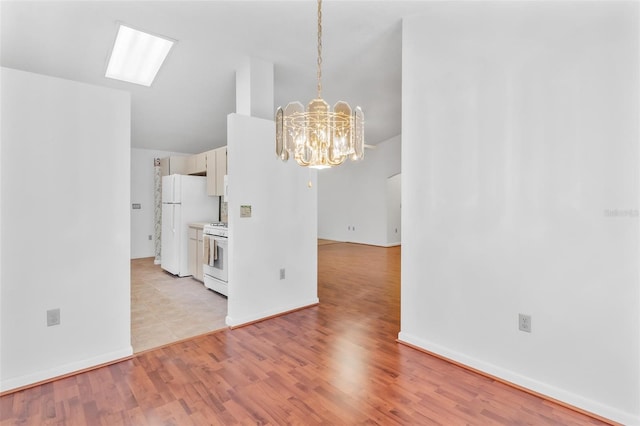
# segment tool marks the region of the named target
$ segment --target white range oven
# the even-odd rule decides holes
[[[226,223],[212,223],[204,226],[203,231],[203,238],[204,252],[203,261],[204,285],[208,288],[228,297],[228,229]]]

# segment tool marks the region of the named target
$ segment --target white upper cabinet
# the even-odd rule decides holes
[[[187,174],[192,175],[199,175],[204,176],[207,172],[206,164],[207,162],[207,152],[202,153],[193,155],[188,157],[187,164]]]
[[[206,152],[206,158],[207,192],[209,196],[224,196],[224,177],[227,173],[227,146],[222,147]]]
[[[173,174],[187,174],[188,162],[190,157],[172,156],[160,159],[161,176],[165,176]]]

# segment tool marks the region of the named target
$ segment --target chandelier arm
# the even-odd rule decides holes
[[[327,159],[328,164],[329,164],[332,166],[337,166],[343,164],[347,157],[343,155],[335,159]]]
[[[318,0],[318,12],[317,10],[318,17],[317,40],[317,48],[318,52],[317,65],[317,98],[320,99],[321,97],[322,85],[321,81],[322,75],[322,71],[321,67],[322,63],[322,13],[321,8],[322,0]]]
[[[296,153],[294,156],[297,163],[302,166],[305,167],[307,167],[311,165],[313,163],[305,161],[303,157],[300,155]]]

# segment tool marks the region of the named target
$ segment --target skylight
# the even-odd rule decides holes
[[[174,41],[139,31],[126,26],[120,25],[105,75],[105,77],[142,85],[150,86],[174,43]]]

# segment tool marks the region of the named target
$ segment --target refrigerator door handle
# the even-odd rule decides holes
[[[175,233],[175,205],[172,205],[172,211],[173,209],[172,216],[172,233],[176,234]]]

